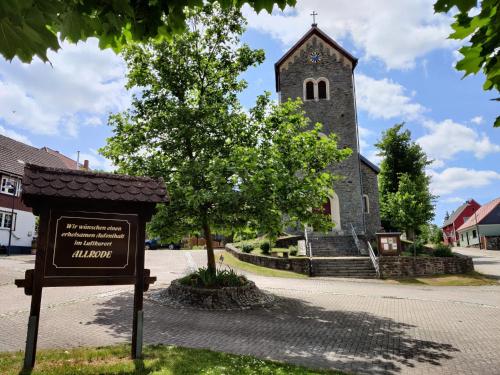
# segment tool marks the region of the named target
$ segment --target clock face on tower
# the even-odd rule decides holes
[[[316,64],[320,62],[321,60],[321,55],[318,51],[314,51],[310,53],[309,58],[310,62],[314,64]]]

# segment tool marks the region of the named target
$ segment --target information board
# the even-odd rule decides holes
[[[137,230],[137,215],[113,213],[100,213],[80,211],[51,211],[50,216],[48,249],[45,262],[45,277],[92,277],[135,276],[135,261]]]

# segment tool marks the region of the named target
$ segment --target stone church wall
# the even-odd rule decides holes
[[[365,215],[365,222],[367,234],[367,238],[371,238],[374,237],[376,232],[378,232],[381,227],[380,215],[379,198],[378,184],[377,179],[377,174],[370,168],[364,163],[360,162],[361,166],[363,193],[367,195],[369,199],[369,213]]]
[[[335,182],[334,189],[339,198],[341,222],[341,229],[349,231],[351,222],[358,233],[364,230],[363,221],[361,183],[359,162],[357,157],[358,147],[352,75],[352,66],[334,55],[329,55],[327,48],[319,39],[314,37],[308,42],[308,45],[293,62],[286,64],[286,68],[280,70],[281,100],[303,98],[303,83],[305,79],[310,78],[316,79],[323,77],[329,80],[330,100],[308,101],[304,102],[304,108],[311,121],[311,128],[315,122],[323,123],[323,133],[327,134],[334,132],[338,137],[339,148],[348,147],[353,150],[353,154],[346,160],[333,167],[333,172],[343,176],[342,180]],[[322,58],[318,64],[309,63],[308,56],[314,50],[320,51]]]

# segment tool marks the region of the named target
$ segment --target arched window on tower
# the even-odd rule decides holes
[[[322,80],[321,79],[318,83],[318,98],[321,99],[327,99],[327,86],[326,81]]]
[[[308,100],[314,100],[314,82],[310,81],[309,80],[306,84],[306,95],[305,99]]]

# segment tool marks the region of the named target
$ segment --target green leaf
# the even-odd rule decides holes
[[[465,76],[471,74],[476,73],[480,70],[483,63],[484,59],[481,55],[481,47],[469,47],[465,46],[467,47],[462,47],[459,51],[464,57],[459,61],[458,61],[456,65],[456,69],[459,70],[465,71]]]
[[[435,12],[447,12],[455,6],[459,9],[460,12],[467,12],[472,8],[477,6],[477,0],[439,0],[435,3],[434,8]]]

